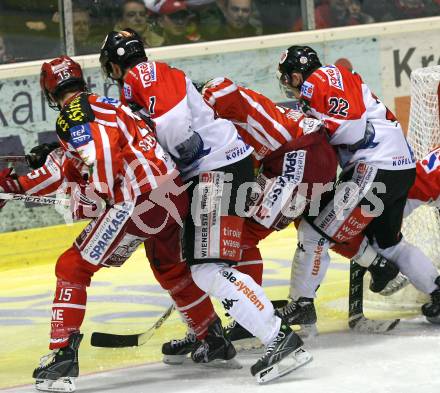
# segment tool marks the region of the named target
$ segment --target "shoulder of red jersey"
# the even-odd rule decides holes
[[[204,98],[210,105],[214,106],[217,97],[222,97],[230,94],[238,90],[237,85],[231,80],[227,78],[223,77],[217,77],[206,82],[202,89],[202,94]]]
[[[89,94],[81,94],[62,108],[56,122],[56,131],[59,138],[64,141],[68,142],[71,138],[71,132],[77,128],[79,128],[95,120],[95,114],[89,102]]]
[[[62,108],[56,122],[56,129],[58,137],[63,141],[70,143],[73,147],[77,148],[87,143],[92,140],[91,123],[95,122],[100,122],[104,124],[109,124],[113,122],[118,108],[121,104],[119,100],[113,98],[91,94],[81,94]]]
[[[310,101],[313,97],[318,95],[321,96],[326,94],[329,90],[344,92],[345,92],[345,80],[355,75],[361,81],[360,77],[344,67],[332,65],[327,65],[319,68],[312,73],[303,84],[301,88],[301,97],[306,100]]]

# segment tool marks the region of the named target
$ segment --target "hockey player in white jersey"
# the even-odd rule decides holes
[[[340,177],[341,186],[324,194],[321,205],[316,214],[301,222],[299,229],[299,241],[301,246],[296,250],[295,261],[297,268],[294,272],[292,290],[295,299],[315,297],[317,288],[322,281],[330,261],[328,250],[331,243],[343,244],[363,232],[367,235],[376,250],[388,259],[394,261],[417,289],[431,296],[432,301],[422,306],[422,313],[428,317],[437,317],[440,313],[440,279],[433,263],[416,247],[406,242],[400,231],[405,203],[416,174],[414,157],[396,118],[370,90],[359,75],[350,72],[343,67],[322,65],[315,51],[308,46],[292,46],[282,54],[278,67],[278,74],[281,87],[301,100],[304,113],[324,121],[330,143],[336,146],[343,171]],[[296,308],[294,302],[286,307],[286,313]],[[375,186],[379,183],[386,187],[380,191]]]

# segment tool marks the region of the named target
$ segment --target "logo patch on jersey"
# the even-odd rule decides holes
[[[326,74],[328,78],[330,85],[338,89],[343,91],[344,89],[343,83],[342,76],[339,70],[334,66],[329,66],[321,68],[323,69],[323,70]]]
[[[307,82],[304,82],[301,88],[301,95],[309,99],[311,99],[313,94],[314,86],[315,85],[311,83],[306,81]]]
[[[115,106],[119,106],[120,105],[120,101],[117,99],[109,97],[102,96],[97,99],[97,102],[100,102],[108,104]]]
[[[306,155],[306,151],[302,150],[296,150],[298,151],[293,151],[285,154],[284,159],[282,176],[290,182],[297,184],[299,184],[302,180],[304,172]]]
[[[421,164],[425,172],[428,174],[436,170],[440,165],[440,150],[437,150],[432,152],[421,161]]]
[[[86,144],[92,140],[93,139],[91,135],[90,125],[88,124],[83,124],[85,125],[81,125],[73,127],[70,130],[71,137],[70,142],[73,147],[78,148]]]
[[[138,68],[143,87],[147,87],[152,82],[156,81],[157,78],[156,69],[155,63],[146,62],[142,63],[141,63],[136,66]]]
[[[131,100],[133,98],[132,93],[132,89],[130,85],[126,83],[124,83],[123,90],[124,96],[126,100]]]

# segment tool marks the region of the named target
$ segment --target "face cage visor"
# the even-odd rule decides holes
[[[292,88],[289,84],[289,76],[286,74],[282,73],[278,70],[277,69],[276,76],[277,78],[279,83],[279,87],[282,94],[286,96],[287,98],[296,100],[296,98],[292,90]]]

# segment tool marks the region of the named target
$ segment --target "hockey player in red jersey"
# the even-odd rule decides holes
[[[422,306],[422,313],[429,318],[440,316],[440,279],[434,264],[417,248],[407,243],[400,232],[403,213],[409,191],[414,182],[416,173],[413,155],[396,118],[370,90],[359,75],[351,72],[341,66],[323,66],[314,50],[306,46],[292,46],[282,54],[278,67],[278,74],[281,87],[301,100],[303,111],[308,115],[323,121],[331,144],[338,149],[339,162],[343,170],[339,180],[340,186],[328,194],[323,200],[319,214],[302,221],[299,227],[299,236],[302,247],[296,250],[296,260],[299,270],[317,265],[317,274],[310,275],[314,285],[302,288],[301,282],[296,286],[299,296],[314,297],[316,288],[320,283],[329,264],[328,248],[331,242],[342,244],[364,232],[380,254],[396,263],[401,272],[405,274],[418,290],[431,295],[432,301]],[[380,264],[376,263],[372,268],[380,270]]]
[[[195,282],[206,293],[219,299],[232,316],[262,341],[267,347],[266,354],[252,366],[251,372],[261,382],[276,378],[281,374],[289,372],[311,360],[310,355],[302,349],[302,340],[275,313],[273,306],[261,288],[251,277],[230,267],[240,260],[242,236],[244,218],[237,207],[244,204],[245,189],[241,186],[254,181],[251,154],[253,149],[242,140],[231,122],[216,117],[214,112],[197,91],[192,82],[183,72],[164,63],[148,61],[141,39],[134,31],[128,29],[120,32],[109,32],[101,50],[100,62],[107,76],[117,81],[121,89],[121,98],[144,117],[151,116],[155,123],[158,141],[176,161],[184,179],[190,183],[189,191],[192,199],[192,213],[185,222],[185,255]],[[193,361],[204,363],[209,362],[217,358],[229,360],[235,353],[229,340],[224,337],[219,319],[209,327],[207,336],[191,351]],[[285,367],[283,359],[291,363]]]
[[[231,120],[236,126],[242,138],[255,149],[253,154],[257,165],[263,176],[274,177],[283,175],[282,167],[287,153],[300,149],[299,142],[306,141],[302,148],[306,146],[310,149],[310,145],[304,135],[321,132],[323,122],[313,118],[306,118],[301,112],[279,106],[263,95],[250,89],[238,86],[226,78],[215,78],[205,84],[201,90],[205,99],[216,111],[219,116]],[[272,231],[281,229],[303,212],[299,211],[287,221],[284,217],[283,225],[268,225],[257,216],[245,222],[242,260],[238,263],[237,268],[249,274],[258,282],[262,282],[262,262],[258,247],[258,242],[268,236]],[[315,184],[326,184],[333,181],[336,175],[336,155],[323,136],[315,135],[318,145],[305,156],[305,168],[302,184],[311,187]],[[293,315],[291,308],[279,310],[282,315],[286,313],[286,320],[293,325],[301,324],[304,329],[303,334],[311,334],[315,329],[313,325],[316,321],[316,314],[313,303],[313,298],[301,298],[300,305]],[[226,329],[232,342],[250,336],[236,322]],[[385,282],[376,290],[382,290],[386,284],[396,289],[403,278],[400,276],[389,283]],[[373,254],[380,258],[368,243],[362,250],[362,255],[370,255],[369,262]],[[360,242],[357,238],[350,248],[354,257]],[[295,298],[295,286],[292,284],[290,297]],[[390,262],[381,256],[381,265],[386,265]],[[342,251],[346,257],[349,250],[345,246]],[[334,251],[341,251],[339,246],[335,244]],[[298,280],[298,275],[293,272],[291,276]],[[392,265],[391,269],[397,270]]]
[[[50,347],[54,351],[50,357],[46,357],[33,374],[37,390],[60,391],[74,391],[73,378],[78,376],[78,349],[82,336],[80,329],[86,309],[87,292],[92,276],[102,267],[121,266],[136,249],[144,241],[154,275],[164,289],[168,290],[177,307],[186,307],[197,301],[199,305],[198,312],[188,309],[185,314],[188,322],[196,330],[216,317],[212,306],[206,296],[193,282],[189,268],[182,259],[180,242],[182,221],[188,213],[188,197],[174,162],[158,143],[152,129],[128,108],[116,100],[88,93],[80,65],[68,57],[62,56],[42,65],[41,86],[50,104],[60,110],[56,125],[57,133],[61,147],[51,152],[42,167],[24,176],[16,177],[6,170],[0,175],[0,188],[2,192],[23,193],[41,195],[51,194],[64,185],[71,188],[71,205],[76,218],[95,217],[80,234],[73,245],[59,257],[55,269],[57,282],[52,311]]]

